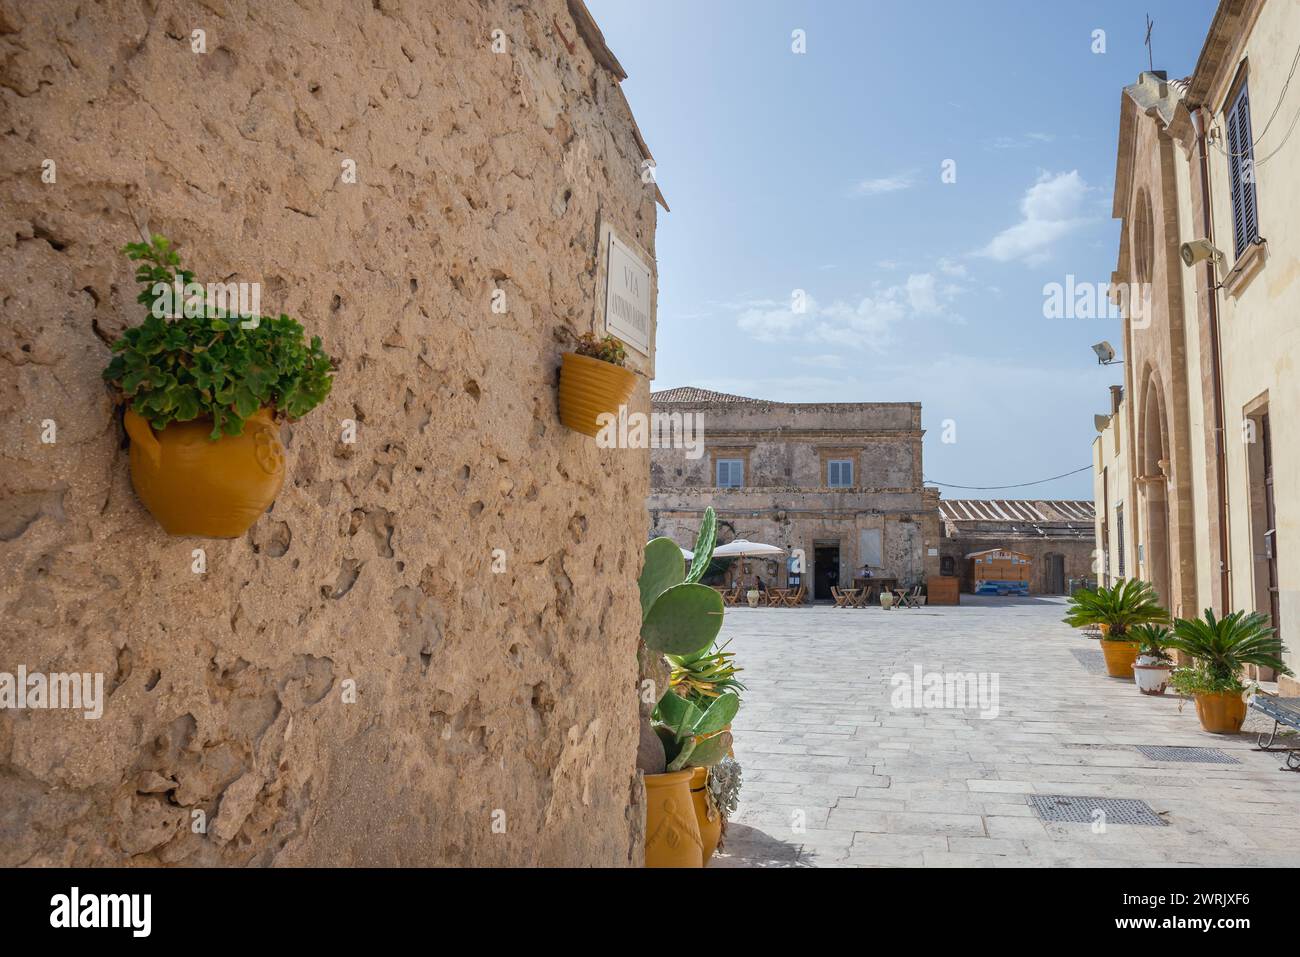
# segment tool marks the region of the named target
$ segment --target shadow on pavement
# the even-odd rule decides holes
[[[715,855],[709,867],[807,867],[811,865],[797,861],[801,845],[782,841],[758,829],[738,823],[728,823],[724,846]]]

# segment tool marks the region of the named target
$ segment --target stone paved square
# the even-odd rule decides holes
[[[1131,682],[1094,674],[1073,653],[1097,649],[1097,643],[1060,622],[1066,602],[1060,598],[982,598],[964,595],[960,606],[887,611],[816,606],[798,609],[728,608],[721,640],[730,639],[748,689],[734,727],[736,755],[745,770],[741,803],[713,867],[1061,866],[1300,866],[1300,775],[1281,771],[1282,756],[1252,751],[1256,731],[1272,724],[1252,714],[1241,736],[1203,733],[1190,700],[1180,712],[1178,696],[1144,697]],[[914,676],[918,664],[923,672],[997,674],[997,716],[983,717],[975,704],[963,710],[892,707],[891,675]],[[1042,822],[1034,813],[1029,795],[1073,795],[1145,801],[1167,823],[1164,827],[1112,824],[1097,834],[1091,824]],[[1143,756],[1137,745],[1220,748],[1240,764],[1157,761]]]

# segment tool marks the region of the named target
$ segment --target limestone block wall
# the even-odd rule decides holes
[[[0,304],[0,671],[103,672],[107,702],[99,721],[57,710],[0,710],[0,864],[618,865],[639,862],[636,666],[639,561],[646,530],[647,452],[605,450],[559,424],[555,405],[559,356],[595,316],[599,219],[654,257],[654,187],[640,181],[643,147],[614,76],[594,60],[563,0],[421,0],[159,3],[0,0]],[[262,282],[262,311],[296,316],[340,361],[332,396],[308,418],[281,428],[290,466],[280,498],[243,538],[223,542],[167,538],[133,495],[121,419],[100,379],[111,339],[143,318],[131,265],[118,251],[144,228],[171,236],[200,279]],[[347,419],[358,423],[355,444],[340,439]],[[505,292],[506,311],[491,311],[494,290]],[[493,549],[504,551],[504,571],[493,574]],[[633,402],[649,408],[644,381]],[[192,571],[201,546],[207,571]]]

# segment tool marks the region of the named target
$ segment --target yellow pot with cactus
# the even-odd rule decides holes
[[[648,774],[644,777],[646,800],[645,866],[649,868],[701,868],[704,862],[702,838],[692,798],[691,785],[694,769],[686,769],[660,774]]]

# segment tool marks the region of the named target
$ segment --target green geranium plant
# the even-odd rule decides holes
[[[331,390],[335,362],[323,351],[319,336],[307,341],[302,325],[283,314],[274,318],[239,312],[228,307],[225,297],[218,301],[180,263],[179,256],[168,239],[157,234],[147,243],[128,243],[122,251],[138,264],[136,279],[143,287],[136,300],[149,308],[143,323],[128,329],[111,345],[114,354],[102,377],[118,390],[132,409],[159,431],[172,422],[211,419],[211,439],[242,434],[245,421],[264,406],[289,419],[300,418],[321,403]]]

